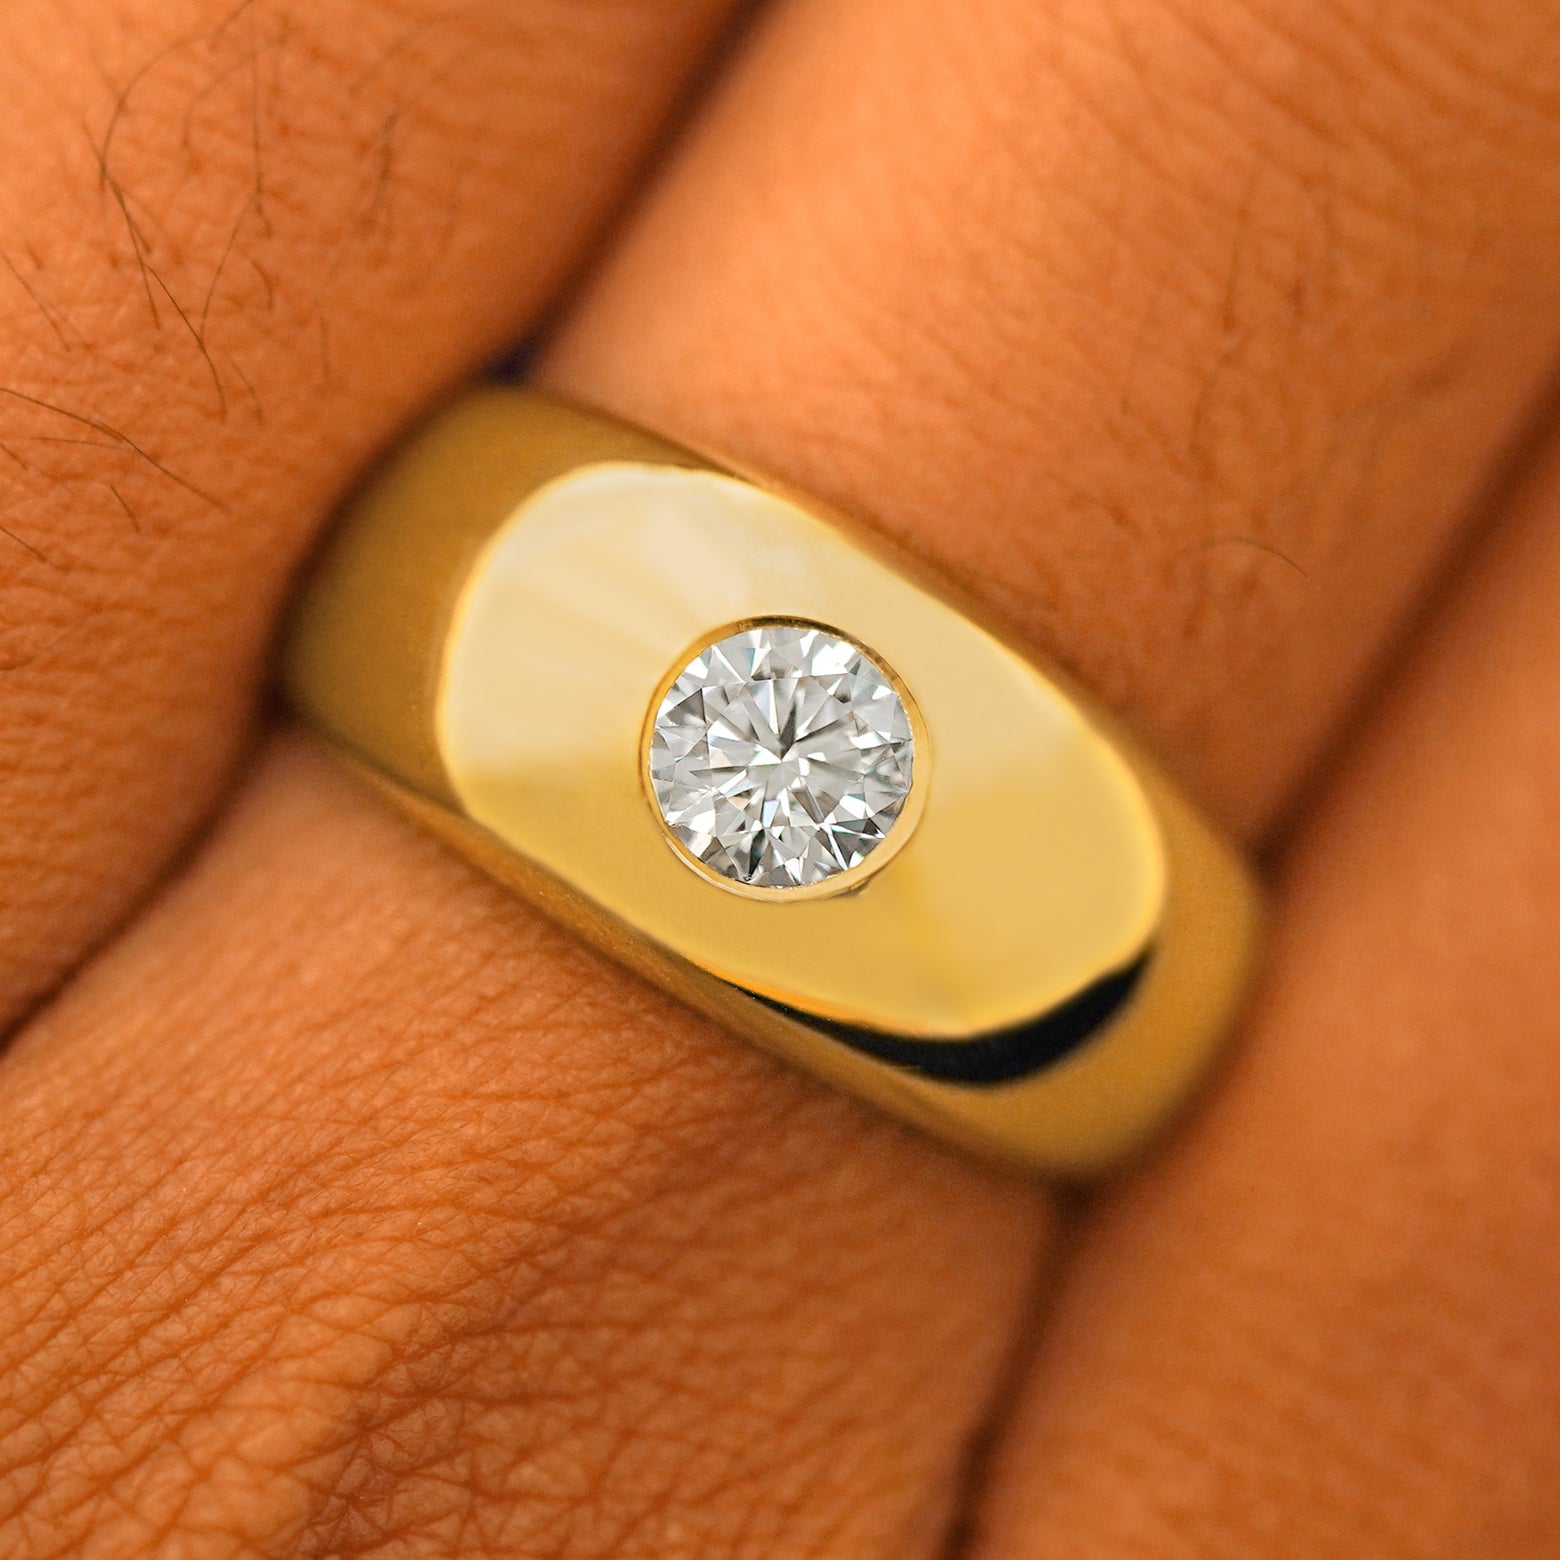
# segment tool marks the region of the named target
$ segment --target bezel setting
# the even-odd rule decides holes
[[[862,885],[908,843],[923,807],[930,763],[929,741],[915,701],[885,657],[835,625],[793,615],[778,614],[741,619],[713,630],[691,644],[657,686],[649,704],[641,746],[641,768],[648,800],[677,856],[705,880],[728,891],[786,902],[847,892]],[[781,656],[801,649],[794,680],[816,683],[803,693],[836,700],[844,708],[835,721],[793,734],[784,752],[774,746],[787,740],[782,730],[765,729],[763,708],[735,709],[746,729],[735,729],[717,716],[680,752],[690,724],[675,721],[672,699],[682,683],[690,699],[712,690],[724,697],[742,674],[724,653],[729,645],[742,652],[769,649]],[[729,788],[713,783],[678,790],[674,772],[718,724],[727,725],[720,739],[728,752],[705,755],[717,761],[749,751],[780,769],[792,761],[791,780],[758,801],[769,816],[755,819],[751,810],[761,776],[748,764],[731,762]],[[743,851],[762,853],[771,873],[768,880],[730,870]],[[775,646],[742,645],[740,641],[767,631],[778,636]],[[701,660],[721,653],[728,675],[700,667]],[[856,658],[855,667],[829,667],[836,649]],[[816,751],[793,760],[794,746],[810,734]],[[811,786],[809,772],[814,764],[836,770]],[[845,774],[854,750],[864,756],[857,776]],[[783,727],[796,712],[775,707],[775,724]],[[797,648],[790,635],[816,635],[817,642]],[[842,691],[837,678],[851,676],[856,685]],[[793,680],[759,675],[753,684]],[[785,811],[791,820],[777,826],[773,820]],[[776,866],[791,880],[773,881]],[[688,827],[690,813],[706,827]],[[808,854],[793,870],[799,847]],[[794,832],[777,842],[781,828]]]

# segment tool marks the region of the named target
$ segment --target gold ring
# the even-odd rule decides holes
[[[1193,1088],[1236,1016],[1255,956],[1260,916],[1256,886],[1241,859],[1132,740],[1063,677],[867,530],[792,492],[602,415],[518,389],[487,389],[466,396],[408,442],[348,509],[301,601],[287,649],[287,682],[299,711],[385,793],[484,868],[630,966],[765,1047],[897,1115],[989,1157],[1048,1173],[1101,1170],[1143,1144]]]

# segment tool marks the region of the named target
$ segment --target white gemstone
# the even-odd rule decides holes
[[[713,871],[743,884],[782,889],[817,883],[859,864],[882,843],[901,811],[912,784],[913,742],[906,706],[884,672],[861,648],[816,625],[776,622],[739,631],[706,647],[682,670],[657,710],[648,760],[653,792],[669,830],[688,852]]]

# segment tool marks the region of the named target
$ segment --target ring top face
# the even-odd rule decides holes
[[[674,679],[654,711],[647,758],[650,788],[668,832],[693,865],[720,880],[767,893],[857,881],[885,856],[873,857],[899,819],[911,790],[915,759],[913,731],[905,701],[885,670],[869,652],[842,635],[815,623],[769,620],[726,633],[700,649]]]
[[[970,620],[800,505],[719,472],[596,461],[537,488],[495,530],[468,573],[443,651],[436,710],[440,757],[464,814],[628,933],[665,948],[721,985],[820,1019],[933,1042],[972,1039],[1016,1026],[1141,959],[1162,918],[1167,880],[1157,818],[1129,765],[1052,682]],[[764,743],[796,720],[795,698],[816,698],[849,669],[858,685],[833,757],[852,766],[836,777],[806,749],[771,792],[761,768],[782,769]],[[691,670],[703,703],[675,737],[694,757],[685,791],[655,794],[655,724],[667,695]],[[712,770],[730,759],[733,790],[750,794],[713,830],[697,816],[718,785]],[[735,875],[698,858],[698,836],[720,832]],[[778,839],[782,806],[813,825],[804,846]],[[699,666],[706,652],[759,629],[762,637]],[[688,843],[668,828],[687,802]],[[838,871],[807,882],[830,849]]]

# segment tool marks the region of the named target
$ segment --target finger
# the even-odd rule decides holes
[[[1560,121],[1545,47],[1557,15],[1548,0],[1312,4],[1114,5],[802,0],[779,13],[741,90],[727,95],[608,266],[551,364],[553,378],[668,432],[715,443],[868,514],[994,601],[1141,725],[1227,819],[1249,832],[1275,817],[1378,655],[1545,374],[1557,341]]]
[[[7,351],[0,386],[0,732],[0,1024],[39,994],[126,910],[209,806],[247,726],[257,670],[283,586],[311,532],[349,474],[422,402],[536,315],[623,185],[725,7],[719,0],[515,1],[498,7],[205,1],[159,6],[17,0],[0,10],[0,101],[7,155],[0,162],[0,316]]]
[[[7,1554],[360,1554],[639,1556],[930,1556],[957,1491],[962,1457],[1023,1306],[1038,1225],[1032,1198],[801,1081],[612,968],[461,865],[314,754],[294,749],[269,763],[196,872],[25,1033],[4,1064],[0,1276],[0,1546]]]
[[[1272,976],[1239,1069],[1174,1152],[1110,1201],[1063,1292],[991,1481],[976,1557],[1103,1557],[1372,1555],[1380,1560],[1548,1557],[1560,1550],[1560,1352],[1553,1317],[1560,1276],[1560,1065],[1554,1003],[1560,906],[1560,625],[1552,608],[1560,582],[1560,450],[1532,486],[1518,527],[1500,540],[1408,669],[1373,733],[1300,841],[1287,876]]]
[[[96,1239],[61,1243],[21,1209],[17,1294],[61,1293],[71,1329],[106,1341],[71,1351],[19,1326],[36,1395],[68,1407],[11,1442],[17,1517],[74,1538],[110,1511],[211,1511],[273,1531],[255,1468],[280,1467],[298,1498],[285,1517],[328,1552],[343,1508],[395,1539],[454,1528],[486,1543],[587,1553],[715,1552],[913,1554],[940,1541],[964,1452],[988,1408],[1040,1245],[1036,1205],[813,1089],[601,968],[474,883],[314,767],[291,767],[233,824],[219,860],[32,1037],[15,1061],[18,1088],[45,1127],[12,1168],[44,1210],[76,1205],[99,1177],[72,1167],[113,1162],[116,1192]],[[1166,393],[1211,376],[1246,396],[1205,414],[1221,463],[1147,510],[1133,549],[1083,519],[1007,526],[1064,466],[1126,494],[1148,436],[1111,464],[1123,427],[1081,414],[1063,448],[1053,336],[991,327],[1016,297],[1061,310],[1067,284],[1012,164],[1012,131],[1070,90],[1028,7],[988,8],[961,32],[954,10],[855,2],[791,12],[758,47],[575,334],[552,369],[579,393],[720,444],[868,508],[947,558],[1000,599],[1000,581],[1066,581],[1071,618],[1028,621],[1105,686],[1158,731],[1233,821],[1271,811],[1307,754],[1301,727],[1274,726],[1280,758],[1255,753],[1249,734],[1274,715],[1276,638],[1224,668],[1203,637],[1235,646],[1285,613],[1297,647],[1280,678],[1314,737],[1328,724],[1320,618],[1253,574],[1251,593],[1178,585],[1173,558],[1206,549],[1205,517],[1273,494],[1239,461],[1231,407],[1258,408],[1259,373],[1220,363],[1217,332],[1146,343],[1132,393]],[[1434,532],[1417,462],[1441,460],[1446,493],[1473,483],[1551,323],[1536,303],[1548,254],[1529,229],[1517,236],[1540,279],[1522,296],[1503,272],[1472,268],[1478,318],[1447,285],[1419,327],[1347,286],[1370,246],[1341,247],[1347,323],[1337,360],[1403,409],[1382,460],[1418,524]],[[1383,79],[1401,119],[1356,126],[1352,98],[1330,123],[1340,177],[1360,182],[1342,230],[1363,226],[1383,192],[1353,166],[1377,158],[1384,127],[1420,178],[1450,158],[1465,203],[1543,186],[1515,131],[1476,146]],[[1343,499],[1323,483],[1315,570],[1353,647],[1333,670],[1362,664],[1395,606],[1382,561],[1408,537],[1383,498],[1352,528]],[[804,174],[822,210],[874,196],[888,252],[916,270],[915,288],[866,287],[847,230],[792,248],[789,285],[768,258]],[[911,143],[871,163],[878,182],[846,180],[854,137],[954,57],[983,85],[937,116],[966,158]],[[1208,196],[1196,115],[1170,164],[1128,186],[1144,204],[1131,232]],[[1293,429],[1311,451],[1337,437],[1359,473],[1342,371],[1292,392]],[[1051,195],[1086,185],[1103,146],[1041,117],[1047,132],[1024,155]],[[166,1187],[194,1143],[211,1144],[202,1183],[239,1188],[232,1202],[170,1227]],[[750,308],[767,326],[727,330],[665,248],[702,233],[708,298]],[[115,1321],[153,1262],[179,1270],[145,1341]],[[1187,39],[1166,58],[1205,89],[1174,101],[1186,111],[1236,92]],[[391,1323],[352,1327],[335,1354],[312,1327],[333,1294]],[[1467,336],[1448,389],[1424,389],[1448,318]],[[1256,777],[1242,784],[1216,749],[1235,711]],[[852,93],[818,99],[814,87],[842,56],[855,62]],[[1228,131],[1227,150],[1277,135],[1277,110]],[[319,1242],[341,1233],[324,1300],[309,1285]],[[1518,66],[1514,17],[1479,60]],[[990,210],[971,212],[969,168],[997,181]],[[233,1217],[253,1261],[225,1282]],[[1248,350],[1270,363],[1288,339],[1265,324]],[[988,383],[1015,408],[959,412]],[[263,1319],[288,1318],[302,1298],[304,1330],[281,1340]],[[806,335],[807,360],[769,357],[793,331]],[[40,1505],[26,1469],[72,1497]],[[1424,245],[1443,260],[1459,236],[1432,228]],[[341,1422],[369,1427],[332,1463]],[[1149,674],[1174,652],[1186,685]],[[1384,337],[1390,373],[1356,342]],[[1460,108],[1485,112],[1470,69]],[[1479,330],[1513,349],[1499,369]],[[832,264],[852,289],[828,306]],[[927,521],[945,501],[964,529]],[[97,1093],[106,1054],[127,1059]],[[729,154],[763,199],[735,187]],[[895,402],[850,387],[894,383]],[[1185,221],[1160,259],[1179,261]],[[1370,613],[1352,594],[1373,578]],[[1193,601],[1205,626],[1182,633]]]

